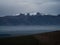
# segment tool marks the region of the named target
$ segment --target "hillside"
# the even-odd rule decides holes
[[[7,26],[14,25],[60,25],[60,15],[56,16],[48,15],[43,15],[42,17],[42,14],[38,13],[35,15],[31,15],[28,13],[27,15],[23,14],[21,14],[17,16],[10,16],[0,17],[0,26],[5,26],[9,25]]]
[[[24,36],[20,36],[7,38],[0,38],[0,44],[1,44],[4,45],[2,44],[6,45],[4,44],[9,45],[13,45],[11,44],[16,45],[60,45],[60,31],[56,31],[52,32],[48,32],[39,34],[30,35]]]

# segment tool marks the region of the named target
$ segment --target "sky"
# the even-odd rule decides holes
[[[0,16],[13,15],[21,13],[34,13],[38,12],[46,14],[60,14],[60,0],[0,0]]]

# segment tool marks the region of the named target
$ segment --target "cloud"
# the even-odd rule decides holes
[[[59,9],[60,11],[60,0],[0,0],[0,16],[11,15],[21,13],[21,12],[26,13],[28,12],[33,13],[38,12],[52,14],[59,14],[60,13]]]
[[[49,2],[42,4],[39,8],[41,9],[39,10],[41,13],[52,14],[60,14],[60,2]]]

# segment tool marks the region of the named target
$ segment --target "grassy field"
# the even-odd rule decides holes
[[[30,35],[26,36],[20,36],[14,37],[4,38],[0,38],[0,45],[60,45],[60,31],[56,31],[52,32],[48,32],[39,34]]]

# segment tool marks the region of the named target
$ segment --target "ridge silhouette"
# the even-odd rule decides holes
[[[30,15],[30,13],[25,14],[21,13],[17,16],[8,16],[0,17],[0,25],[60,25],[60,14],[56,15],[58,16],[48,15],[42,15],[41,13],[37,12],[36,15]]]

